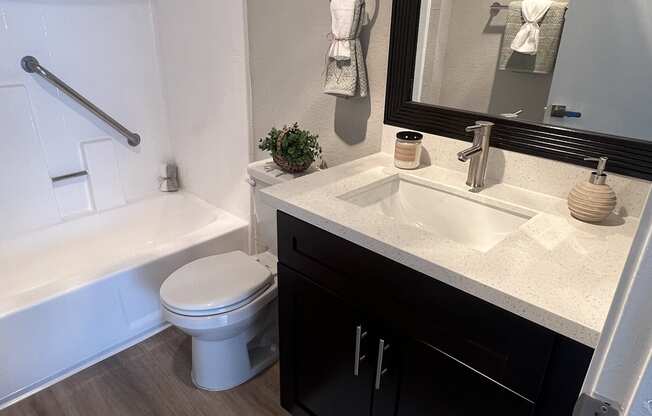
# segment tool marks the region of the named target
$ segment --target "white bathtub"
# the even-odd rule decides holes
[[[199,257],[235,250],[246,250],[248,234],[246,222],[189,194],[165,194],[99,214],[85,217],[0,242],[0,408],[55,381],[129,346],[165,327],[159,304],[159,288],[165,278],[180,266]]]

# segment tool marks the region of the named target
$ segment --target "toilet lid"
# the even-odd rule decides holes
[[[272,283],[273,277],[270,271],[253,258],[240,251],[202,258],[187,264],[172,273],[164,282],[160,291],[161,301],[166,308],[178,313],[188,315],[207,315],[227,312],[247,303],[248,299],[252,298]]]

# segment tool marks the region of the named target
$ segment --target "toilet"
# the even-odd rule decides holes
[[[276,211],[260,202],[259,189],[293,179],[299,175],[284,174],[270,160],[252,163],[248,168],[249,181],[254,190],[254,242],[258,255],[250,256],[241,251],[237,251],[201,258],[183,266],[171,274],[163,283],[160,290],[160,299],[164,317],[168,322],[192,337],[192,381],[198,388],[214,391],[228,390],[245,382],[275,362],[278,357],[277,339],[276,222]]]

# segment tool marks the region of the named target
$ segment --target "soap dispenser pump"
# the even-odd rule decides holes
[[[599,163],[596,171],[592,172],[588,182],[582,182],[576,185],[570,193],[568,197],[568,207],[572,216],[579,220],[591,223],[598,223],[604,221],[613,211],[617,203],[617,196],[611,187],[606,182],[607,176],[604,172],[608,159],[607,157],[599,158],[585,158],[586,161],[595,161]]]

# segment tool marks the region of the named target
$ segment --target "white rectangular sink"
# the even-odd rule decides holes
[[[536,212],[502,203],[463,191],[428,182],[415,177],[399,174],[381,180],[339,196],[339,198],[355,205],[369,213],[380,214],[400,223],[414,226],[434,234],[457,242],[477,251],[486,252],[534,216]]]

